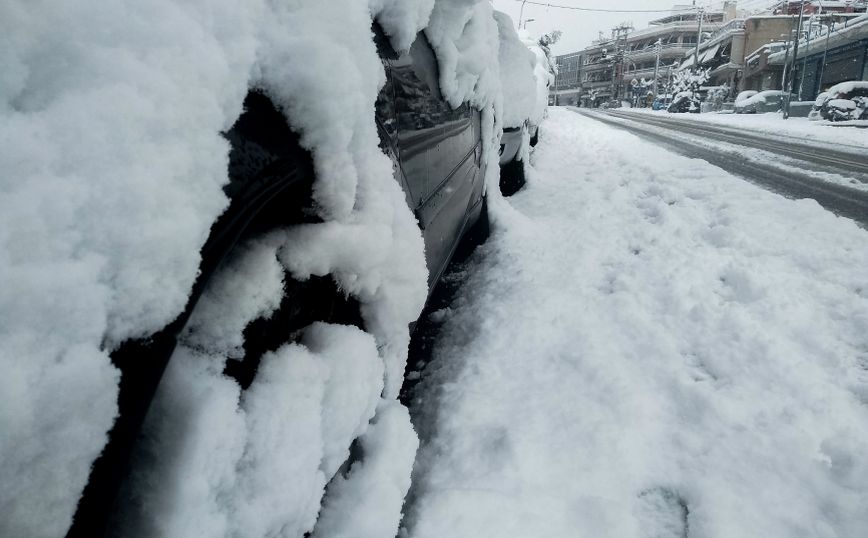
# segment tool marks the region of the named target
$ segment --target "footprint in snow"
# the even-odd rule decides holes
[[[645,490],[638,494],[634,513],[640,524],[640,535],[644,538],[688,538],[688,525],[689,509],[686,500],[677,492],[671,489],[663,487],[658,487]]]

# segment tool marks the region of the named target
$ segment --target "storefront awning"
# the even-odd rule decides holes
[[[700,57],[700,66],[711,60],[716,56],[720,48],[720,44],[711,47],[702,53]]]
[[[693,66],[694,60],[694,55],[691,54],[688,58],[684,60],[678,68],[678,70],[684,70],[689,68]]]

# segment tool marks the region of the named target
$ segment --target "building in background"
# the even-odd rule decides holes
[[[582,55],[579,51],[578,52],[555,56],[558,69],[558,73],[556,74],[554,87],[550,93],[550,100],[551,104],[576,106],[580,103],[581,85]]]
[[[595,107],[613,97],[613,68],[612,55],[615,49],[615,40],[601,37],[580,53],[582,61],[580,104],[585,107]]]
[[[832,21],[828,24],[810,25],[811,31],[805,30],[799,44],[799,50],[794,62],[794,85],[792,90],[800,100],[813,100],[819,93],[840,82],[854,80],[868,80],[868,15],[863,15],[838,22]],[[784,51],[769,55],[768,63],[782,71],[786,60],[792,60],[792,55],[787,55]],[[803,29],[810,27],[803,24]]]
[[[678,67],[685,57],[694,52],[699,35],[699,12],[691,6],[674,6],[671,15],[650,22],[648,27],[632,33],[627,39],[626,67],[623,77],[625,83],[635,88],[643,80],[653,81],[657,60],[659,40],[659,57],[658,80],[667,79],[669,70]],[[731,12],[734,17],[734,5],[727,2],[724,10],[711,12],[702,12],[702,33],[711,33],[717,31],[727,19],[727,14]]]
[[[631,99],[637,86],[650,87],[647,83],[653,79],[659,55],[658,79],[662,87],[671,69],[679,64],[686,54],[695,49],[699,33],[699,17],[701,12],[703,32],[713,32],[722,26],[730,9],[728,1],[722,11],[702,12],[693,5],[675,5],[669,15],[651,22],[647,28],[636,31],[627,23],[614,27],[608,37],[603,35],[581,51],[558,56],[558,64],[563,69],[553,90],[551,101],[568,102],[572,104],[575,99],[580,106],[595,107],[609,101]],[[573,60],[579,60],[577,67]]]
[[[760,91],[778,89],[782,89],[783,64],[773,65],[769,63],[769,55],[785,51],[788,45],[786,41],[780,40],[767,43],[746,55],[744,61],[744,67],[738,91],[751,90]]]
[[[698,62],[700,67],[709,70],[709,80],[706,85],[714,87],[726,86],[736,93],[745,88],[744,79],[746,58],[766,45],[777,41],[782,43],[793,27],[793,18],[788,16],[780,16],[770,14],[752,16],[745,18],[736,18],[727,22],[704,40],[699,49]],[[687,56],[679,69],[693,68],[694,56]]]
[[[842,80],[868,80],[868,22],[865,18],[867,0],[816,0],[810,1],[784,0],[770,5],[764,12],[750,14],[739,11],[737,1],[724,1],[720,10],[706,11],[692,5],[675,5],[667,16],[652,21],[646,29],[634,30],[629,24],[622,24],[581,51],[558,56],[558,64],[561,70],[552,93],[560,103],[594,107],[613,101],[631,100],[634,104],[645,103],[644,97],[652,91],[656,66],[658,93],[663,93],[674,70],[696,69],[696,64],[710,73],[706,87],[725,87],[729,89],[729,100],[742,90],[782,89],[786,60],[792,61],[792,40],[795,35],[799,11],[804,3],[804,19],[798,57],[795,62],[795,92],[805,100],[811,100],[821,91]]]
[[[710,70],[707,86],[713,87],[725,85],[732,89],[732,93],[750,89],[759,90],[780,89],[783,75],[783,55],[775,55],[786,49],[786,43],[795,33],[801,1],[782,2],[772,12],[744,17],[733,18],[705,39],[699,48],[698,61],[700,67]],[[824,24],[844,24],[847,19],[856,17],[865,10],[865,1],[824,1],[804,2],[805,14],[801,36],[816,35]],[[693,68],[694,58],[688,55],[679,69]],[[768,58],[774,54],[774,60]],[[807,53],[800,52],[800,57]],[[816,51],[816,36],[814,40]]]
[[[804,2],[804,14],[808,15],[828,13],[845,13],[849,14],[858,13],[865,13],[867,4],[866,0],[846,0],[842,1],[826,0],[813,0]],[[791,15],[799,15],[801,8],[802,0],[786,0],[781,2],[774,9],[774,14]]]

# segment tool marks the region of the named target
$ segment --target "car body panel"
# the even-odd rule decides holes
[[[503,129],[501,140],[499,164],[503,165],[515,160],[519,153],[523,139],[523,133],[524,129],[521,127],[509,127]]]
[[[435,55],[424,34],[419,33],[409,52],[385,61],[390,80],[388,87],[393,93],[396,130],[393,143],[396,148],[400,171],[409,192],[408,199],[422,230],[429,275],[429,292],[445,268],[464,232],[479,215],[474,211],[481,200],[483,191],[483,173],[480,112],[465,103],[453,110],[442,96],[439,87],[439,73]]]

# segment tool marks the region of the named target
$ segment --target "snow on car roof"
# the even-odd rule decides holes
[[[847,82],[842,82],[831,87],[828,91],[831,94],[849,93],[857,89],[868,89],[868,81],[845,81]]]

